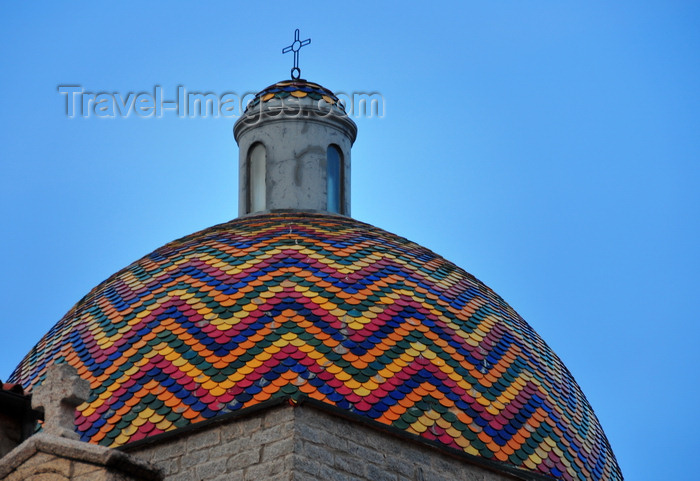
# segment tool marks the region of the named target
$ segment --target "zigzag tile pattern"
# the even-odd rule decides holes
[[[40,383],[49,363],[70,362],[92,386],[91,398],[77,410],[76,425],[82,440],[114,447],[253,405],[275,397],[304,395],[465,452],[567,480],[620,480],[621,473],[597,418],[570,373],[530,326],[493,291],[464,271],[426,249],[380,229],[340,216],[304,214],[268,214],[238,219],[174,241],[119,272],[90,292],[41,340],[16,369],[10,380],[30,388]]]

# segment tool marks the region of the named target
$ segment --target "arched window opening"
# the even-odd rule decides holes
[[[344,169],[342,153],[338,147],[334,145],[330,145],[327,150],[327,211],[342,214],[343,212],[343,200],[344,194],[343,190],[344,182]]]
[[[263,144],[257,143],[249,150],[248,159],[248,213],[260,212],[266,210],[266,150]]]

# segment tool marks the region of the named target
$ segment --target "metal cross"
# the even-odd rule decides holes
[[[283,48],[282,52],[283,54],[287,53],[291,51],[294,53],[294,66],[291,70],[291,77],[296,80],[300,78],[300,69],[298,65],[299,56],[299,52],[300,48],[307,45],[311,43],[311,39],[309,38],[303,41],[299,39],[299,29],[295,30],[294,42],[289,46]]]

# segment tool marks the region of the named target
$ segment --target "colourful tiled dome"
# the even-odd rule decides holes
[[[47,366],[57,361],[70,363],[92,386],[91,398],[78,409],[76,422],[82,440],[113,447],[255,405],[272,398],[306,396],[461,451],[569,480],[621,479],[620,470],[595,414],[568,370],[531,327],[494,292],[465,271],[415,243],[350,218],[329,215],[279,213],[240,218],[174,241],[137,261],[96,287],[56,324],[19,365],[9,380],[31,388],[42,382]]]
[[[339,108],[344,112],[345,108],[334,93],[320,85],[303,79],[287,80],[276,83],[260,91],[248,105],[245,110],[250,110],[273,99],[279,99],[283,100],[291,97],[300,99],[307,98],[317,101],[323,100],[330,105],[334,105]]]

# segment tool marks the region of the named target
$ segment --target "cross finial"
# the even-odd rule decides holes
[[[32,396],[32,407],[44,413],[43,431],[48,434],[75,439],[79,439],[78,434],[74,432],[75,426],[74,419],[76,407],[86,400],[90,391],[90,385],[87,381],[79,377],[77,371],[67,363],[52,365],[47,371],[45,380],[34,392]]]
[[[291,70],[291,77],[296,80],[300,78],[300,69],[298,65],[299,56],[299,52],[300,48],[307,45],[311,43],[311,39],[300,40],[299,37],[300,36],[299,29],[295,29],[294,42],[289,46],[283,48],[282,52],[283,54],[287,53],[291,51],[294,53],[294,66]]]

